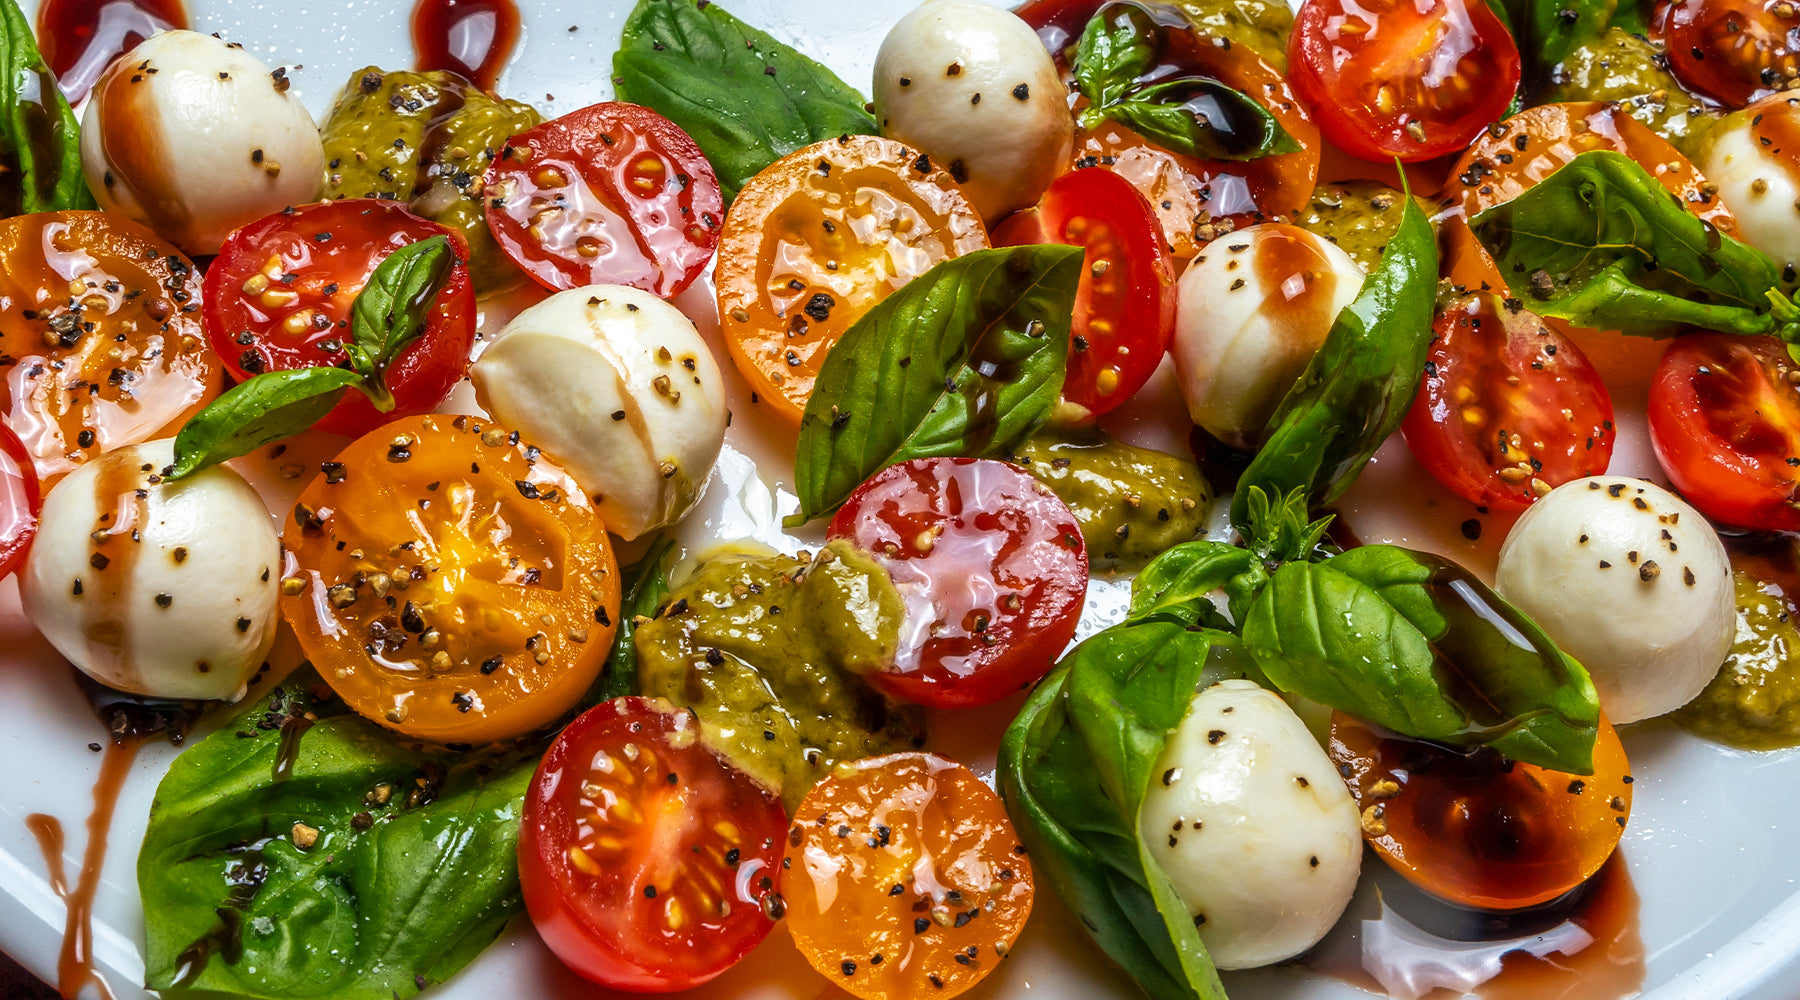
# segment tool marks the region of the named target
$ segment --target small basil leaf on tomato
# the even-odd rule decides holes
[[[1644,35],[1650,30],[1648,4],[1633,0],[1489,0],[1489,5],[1513,34],[1522,53],[1526,54],[1536,74],[1547,74],[1581,46],[1599,40],[1614,26],[1632,34]]]
[[[674,545],[674,538],[660,536],[640,560],[625,570],[620,619],[612,648],[601,679],[583,704],[595,704],[615,698],[639,695],[635,638],[638,617],[654,618],[670,589],[667,573],[668,556]]]
[[[30,22],[14,0],[0,0],[0,218],[29,213],[96,208],[83,174],[77,120],[37,46]]]
[[[354,1000],[403,999],[450,978],[490,944],[522,907],[517,860],[521,808],[536,762],[531,755],[484,756],[481,767],[467,766],[467,755],[426,749],[346,710],[341,701],[311,695],[323,685],[315,672],[304,668],[177,757],[157,787],[138,859],[137,878],[145,916],[145,981],[150,988],[272,1000],[313,995]]]
[[[1177,545],[1152,560],[1133,580],[1127,621],[1136,621],[1157,615],[1179,615],[1206,622],[1213,608],[1209,596],[1241,576],[1254,576],[1262,572],[1258,559],[1249,550],[1219,542],[1200,540]]]
[[[175,463],[167,478],[179,479],[227,460],[245,455],[266,444],[302,433],[332,410],[349,387],[362,385],[363,377],[355,372],[334,368],[313,367],[265,373],[233,387],[194,416],[179,430],[174,443]]]
[[[651,108],[684,129],[712,162],[728,205],[747,181],[771,163],[804,146],[841,135],[879,135],[876,120],[865,110],[865,98],[816,61],[728,14],[716,3],[695,3],[691,0],[640,0],[627,19],[612,66],[617,99]]]
[[[355,299],[351,314],[351,335],[344,348],[356,370],[379,388],[386,368],[425,331],[432,306],[449,283],[457,261],[447,236],[439,235],[397,248],[380,261]],[[384,408],[377,397],[377,406],[385,411],[392,408],[391,397]]]
[[[1375,451],[1402,422],[1417,392],[1431,335],[1439,260],[1432,228],[1413,199],[1406,197],[1400,225],[1356,298],[1339,313],[1323,344],[1270,420],[1268,438],[1240,479],[1232,509],[1232,523],[1247,537],[1251,537],[1248,503],[1253,486],[1269,497],[1285,497],[1302,488],[1310,507],[1336,500],[1354,481]]]
[[[1462,568],[1437,557],[1385,544],[1358,548],[1321,563],[1289,563],[1279,568],[1251,605],[1243,626],[1243,643],[1268,679],[1277,686],[1405,735],[1462,745],[1489,745],[1512,759],[1569,773],[1590,774],[1599,710],[1597,695],[1585,668],[1561,651],[1535,623]]]
[[[1779,268],[1769,257],[1701,220],[1630,157],[1611,150],[1586,151],[1511,201],[1481,212],[1471,226],[1505,276],[1529,296],[1527,303],[1534,312],[1587,326],[1649,336],[1669,336],[1688,325],[1741,334],[1780,333],[1781,318],[1792,312],[1792,304],[1778,295]]]
[[[881,302],[852,325],[827,354],[802,417],[794,478],[801,511],[787,520],[791,527],[836,509],[863,481],[887,466],[913,458],[1002,456],[1025,440],[1052,412],[1063,385],[1074,301],[1083,270],[1084,250],[1062,245],[1039,245],[979,251],[940,263]]]

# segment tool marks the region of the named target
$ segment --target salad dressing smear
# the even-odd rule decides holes
[[[419,0],[412,14],[411,27],[419,71],[449,71],[467,78],[486,91],[494,91],[500,72],[514,53],[520,30],[520,13],[513,0]]]

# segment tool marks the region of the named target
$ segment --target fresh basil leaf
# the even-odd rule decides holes
[[[516,756],[468,760],[426,750],[310,693],[323,684],[305,669],[176,758],[157,790],[136,867],[145,916],[146,985],[151,988],[283,1000],[392,1000],[447,980],[486,947],[522,907],[515,854],[525,794],[536,761]],[[317,842],[302,848],[304,828],[317,832]]]
[[[1244,645],[1272,684],[1405,735],[1462,745],[1490,745],[1511,759],[1569,773],[1590,774],[1600,706],[1589,675],[1533,622],[1460,567],[1433,556],[1384,544],[1357,548],[1322,563],[1290,563],[1279,568],[1250,607],[1243,629]]]
[[[0,0],[0,109],[0,218],[39,212],[96,208],[82,171],[77,120],[37,46],[30,23],[15,0]]]
[[[344,346],[352,364],[367,380],[372,402],[385,413],[393,407],[392,397],[385,385],[384,372],[399,355],[424,333],[438,297],[450,282],[457,261],[447,236],[439,235],[395,249],[379,262],[352,305],[351,334]]]
[[[1338,314],[1323,344],[1270,420],[1268,438],[1240,479],[1232,506],[1232,521],[1242,535],[1251,538],[1247,506],[1253,486],[1269,497],[1287,497],[1296,489],[1304,489],[1309,508],[1331,502],[1352,484],[1373,453],[1401,423],[1416,394],[1431,336],[1438,271],[1437,249],[1432,229],[1413,198],[1406,197],[1400,223],[1374,271],[1367,276],[1357,297]]]
[[[1061,245],[1035,245],[979,251],[941,263],[908,283],[857,320],[827,354],[803,415],[796,456],[795,488],[801,511],[786,522],[793,527],[836,509],[868,477],[889,465],[919,457],[1000,455],[1024,441],[1050,414],[1062,389],[1074,300],[1083,269],[1083,250]]]
[[[311,367],[260,374],[230,389],[190,419],[180,430],[174,442],[174,464],[166,478],[180,479],[218,463],[247,454],[262,446],[304,432],[333,409],[348,388],[363,383],[362,375],[344,369]]]
[[[1306,490],[1299,487],[1274,501],[1258,486],[1248,486],[1246,500],[1246,530],[1241,532],[1249,548],[1264,560],[1273,562],[1316,561],[1322,557],[1325,534],[1332,520],[1330,515],[1315,520],[1310,518]]]
[[[1525,61],[1534,77],[1544,77],[1579,47],[1600,39],[1612,26],[1640,35],[1649,31],[1649,6],[1641,0],[1491,0],[1490,5],[1508,26]]]
[[[864,108],[864,98],[825,67],[704,0],[640,0],[624,25],[621,45],[612,62],[617,99],[649,107],[677,124],[695,140],[715,168],[727,205],[747,181],[771,163],[806,145],[843,135],[879,135],[876,121]]]
[[[1477,215],[1471,225],[1508,280],[1538,315],[1566,319],[1583,326],[1654,336],[1672,335],[1688,324],[1734,333],[1778,333],[1792,343],[1796,334],[1783,331],[1775,311],[1791,309],[1791,303],[1770,299],[1779,284],[1779,269],[1769,257],[1698,218],[1630,157],[1613,151],[1597,150],[1581,154],[1515,199]]]
[[[1155,62],[1157,32],[1161,27],[1146,10],[1134,4],[1109,4],[1102,7],[1090,18],[1076,44],[1072,68],[1080,93],[1090,101],[1090,107],[1107,107],[1125,98],[1139,78],[1151,70]]]
[[[1186,907],[1139,835],[1138,814],[1156,762],[1199,687],[1230,676],[1261,679],[1227,632],[1194,629],[1178,619],[1160,616],[1108,628],[1074,649],[1034,692],[1003,737],[996,780],[1036,870],[1070,908],[1096,944],[1156,1000],[1225,1000],[1224,990]]]
[[[674,545],[674,539],[664,536],[657,539],[641,559],[626,570],[619,623],[605,671],[589,700],[598,703],[614,698],[639,694],[635,637],[638,616],[653,617],[668,594],[667,558]]]
[[[1213,607],[1208,596],[1241,575],[1263,573],[1262,568],[1254,554],[1245,549],[1218,542],[1200,540],[1177,545],[1152,560],[1132,581],[1131,598],[1126,621],[1131,622],[1158,615],[1175,615],[1197,620]]]

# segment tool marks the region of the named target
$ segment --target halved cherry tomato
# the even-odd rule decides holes
[[[1053,183],[1036,207],[1013,215],[994,232],[995,246],[1060,243],[1086,247],[1085,268],[1077,294],[1071,330],[1071,348],[1063,396],[1097,416],[1108,412],[1132,396],[1155,372],[1172,338],[1176,302],[1173,265],[1161,226],[1144,196],[1126,180],[1108,171],[1084,170],[1064,174]]]
[[[133,222],[97,211],[29,214],[0,221],[0,369],[4,374],[0,415],[21,440],[45,486],[101,452],[171,434],[215,397],[222,379],[217,360],[206,344],[199,316],[202,287],[199,271],[178,250]]]
[[[1607,471],[1614,439],[1612,402],[1599,376],[1575,343],[1547,326],[1516,299],[1503,299],[1495,293],[1471,293],[1456,299],[1438,313],[1419,395],[1401,427],[1407,444],[1432,476],[1470,503],[1508,510],[1524,509],[1546,488]]]
[[[763,400],[782,417],[797,426],[826,352],[852,323],[888,295],[938,262],[989,247],[986,229],[952,177],[920,153],[898,142],[871,136],[848,136],[807,146],[768,167],[746,184],[731,207],[720,243],[716,276],[721,323],[732,359],[753,390],[752,401]]]
[[[1518,87],[1521,73],[1520,55],[1511,34],[1483,0],[1370,0],[1362,5],[1348,0],[1305,0],[1298,10],[1289,44],[1290,79],[1332,143],[1353,156],[1380,163],[1395,157],[1410,163],[1430,159],[1461,150],[1483,127],[1502,118]]]
[[[1005,958],[1030,914],[1034,892],[1033,871],[998,796],[964,766],[928,753],[905,753],[859,761],[819,781],[801,803],[789,828],[780,884],[794,940],[816,971],[861,1000],[896,1000],[956,996],[982,980]]]
[[[849,539],[885,565],[905,600],[906,613],[895,664],[869,679],[891,695],[929,706],[966,707],[992,703],[1040,679],[1071,640],[1087,593],[1088,560],[1078,521],[1063,501],[1023,470],[1001,461],[963,458],[925,458],[892,465],[859,487],[832,519],[829,537]]]
[[[41,507],[41,498],[37,478],[30,455],[18,437],[5,424],[0,424],[0,579],[10,575],[22,565],[36,531]]]
[[[1659,3],[1653,17],[1652,36],[1663,43],[1669,69],[1685,87],[1738,109],[1761,97],[1784,89],[1800,76],[1800,10],[1789,0],[1679,0]]]
[[[594,284],[624,284],[672,299],[704,271],[718,241],[725,205],[716,175],[698,146],[676,124],[644,107],[609,101],[580,109],[511,137],[484,177],[488,223],[502,249],[546,289],[562,290]]]
[[[783,907],[774,887],[786,816],[777,800],[698,741],[700,725],[692,714],[661,700],[631,697],[608,701],[584,713],[558,736],[539,765],[526,799],[519,846],[520,879],[527,908],[541,937],[566,965],[590,980],[618,989],[642,992],[681,990],[705,983],[737,962],[770,932]]]
[[[1342,712],[1333,714],[1329,755],[1345,776],[1361,811],[1365,838],[1390,866],[1422,890],[1462,906],[1491,910],[1517,909],[1544,903],[1566,894],[1597,872],[1614,852],[1630,815],[1632,792],[1628,761],[1614,728],[1602,715],[1594,751],[1594,775],[1578,776],[1511,761],[1486,747],[1464,752],[1400,737],[1385,737]]]
[[[1671,341],[1651,381],[1647,408],[1652,444],[1662,467],[1684,497],[1709,518],[1742,528],[1800,531],[1800,385],[1800,371],[1778,339],[1697,332]]]
[[[302,492],[283,533],[282,613],[320,675],[356,712],[405,734],[441,742],[485,743],[532,732],[571,709],[600,672],[619,616],[620,588],[612,544],[587,495],[569,476],[515,434],[477,417],[432,415],[395,421],[349,444]]]
[[[233,232],[206,274],[204,311],[207,336],[235,378],[242,380],[266,371],[335,365],[344,360],[352,305],[378,264],[394,249],[438,235],[447,235],[458,258],[449,283],[439,296],[422,336],[400,354],[385,375],[396,402],[393,412],[380,413],[362,392],[350,392],[317,427],[331,433],[357,436],[391,419],[424,413],[438,405],[467,370],[475,338],[476,308],[467,268],[468,247],[461,234],[416,216],[394,202],[349,198],[274,214]]]

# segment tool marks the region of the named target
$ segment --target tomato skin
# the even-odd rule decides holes
[[[41,497],[37,477],[29,452],[8,426],[0,422],[0,580],[22,568],[35,534],[41,509]]]
[[[362,392],[350,391],[316,427],[330,433],[357,436],[391,420],[427,412],[440,404],[466,372],[475,339],[476,304],[467,268],[468,248],[461,234],[415,215],[393,202],[370,199],[347,199],[274,214],[233,232],[206,274],[204,312],[207,337],[233,377],[241,381],[265,371],[337,365],[347,358],[340,345],[350,336],[348,323],[354,301],[381,260],[397,248],[442,234],[449,239],[457,258],[450,280],[431,311],[424,333],[389,366],[385,378],[395,400],[395,410],[383,414]]]
[[[970,707],[992,703],[1032,684],[1044,674],[1072,639],[1086,593],[1089,562],[1077,520],[1065,504],[1021,468],[989,459],[925,458],[893,465],[861,485],[832,519],[828,536],[849,539],[885,566],[904,597],[907,612],[895,665],[869,677],[876,686],[896,697],[933,707]]]
[[[1550,487],[1607,471],[1614,440],[1613,407],[1604,383],[1578,347],[1512,299],[1504,300],[1489,292],[1460,296],[1438,313],[1419,394],[1401,427],[1407,444],[1426,469],[1450,490],[1473,504],[1505,510],[1522,510],[1537,497],[1537,481]]]
[[[1519,84],[1522,60],[1510,33],[1483,0],[1380,0],[1360,5],[1344,0],[1307,0],[1299,7],[1289,45],[1290,80],[1316,117],[1327,138],[1350,155],[1379,163],[1395,156],[1408,163],[1425,160],[1462,150],[1483,127],[1502,118]]]
[[[669,299],[679,294],[704,271],[718,242],[724,213],[723,197],[714,170],[691,138],[671,121],[646,108],[622,102],[605,102],[580,109],[511,137],[484,177],[488,223],[502,249],[541,286],[556,291],[596,284],[626,284]]]
[[[1097,417],[1116,408],[1141,388],[1159,366],[1173,336],[1176,298],[1174,267],[1161,226],[1145,197],[1127,181],[1108,170],[1082,170],[1064,174],[1052,184],[1037,207],[1013,215],[993,233],[995,246],[1062,243],[1086,248],[1085,264],[1074,308],[1065,398]]]
[[[1684,86],[1733,108],[1742,108],[1757,99],[1779,91],[1800,74],[1800,12],[1783,0],[1662,0],[1652,16],[1652,37],[1663,42],[1670,70]]]
[[[1423,891],[1462,906],[1488,910],[1519,909],[1555,900],[1594,875],[1614,852],[1629,818],[1632,796],[1628,759],[1613,727],[1602,715],[1594,751],[1594,775],[1577,776],[1507,760],[1487,747],[1463,752],[1400,737],[1385,737],[1343,712],[1334,712],[1328,754],[1345,776],[1363,814],[1364,838],[1391,867]]]
[[[770,932],[782,906],[774,890],[786,816],[777,800],[697,741],[699,724],[690,713],[657,699],[629,697],[608,701],[582,714],[557,737],[539,765],[526,798],[518,850],[520,877],[526,906],[542,939],[572,970],[597,983],[632,992],[667,992],[702,985],[736,963]]]
[[[1800,456],[1800,389],[1787,379],[1796,368],[1782,343],[1771,337],[1750,337],[1713,333],[1693,333],[1672,341],[1652,377],[1647,407],[1652,444],[1661,465],[1678,492],[1710,519],[1746,529],[1800,531],[1800,469],[1789,463]]]

